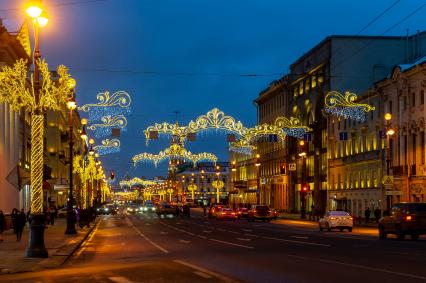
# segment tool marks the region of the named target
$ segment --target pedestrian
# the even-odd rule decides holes
[[[20,213],[19,211],[16,217],[16,226],[17,224],[16,231],[17,241],[20,241],[22,236],[23,230],[25,226],[26,220],[26,215],[23,208]]]
[[[380,218],[381,212],[381,211],[378,207],[374,210],[375,220],[376,218],[376,223],[378,223]]]
[[[17,219],[18,211],[15,207],[12,211],[11,215],[12,221],[13,230],[16,235],[17,231],[17,229],[16,231],[17,225]]]
[[[55,209],[52,205],[49,209],[49,211],[48,211],[50,215],[50,225],[54,225],[55,215]]]
[[[3,242],[3,238],[2,234],[4,230],[5,221],[5,217],[2,210],[0,210],[0,242]]]
[[[205,217],[207,214],[207,209],[206,205],[203,204],[203,211]]]
[[[369,208],[370,207],[367,207],[364,213],[365,219],[365,224],[368,224],[369,222],[371,211]]]

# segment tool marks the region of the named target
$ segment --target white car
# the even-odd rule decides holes
[[[353,218],[349,213],[342,211],[328,211],[323,218],[320,218],[319,223],[319,227],[320,231],[323,231],[323,229],[328,229],[326,230],[331,231],[331,229],[338,229],[343,232],[343,229],[348,229],[349,232],[352,232],[353,224]]]

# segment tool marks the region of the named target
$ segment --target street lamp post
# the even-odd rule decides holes
[[[306,159],[305,161],[306,154],[305,147],[305,143],[302,139],[299,143],[301,151],[299,155],[302,159],[302,174],[301,189],[300,193],[301,201],[301,218],[304,219],[306,218],[306,201],[307,185],[305,184],[306,180]]]
[[[76,217],[75,212],[73,208],[74,201],[73,190],[73,154],[74,156],[73,149],[73,126],[72,113],[76,108],[76,104],[74,94],[72,91],[72,98],[68,101],[67,106],[70,111],[69,120],[70,118],[69,133],[69,190],[69,194],[67,208],[67,226],[64,234],[78,234],[75,227]],[[75,85],[75,81],[70,81],[70,89],[74,89]]]
[[[257,190],[256,191],[256,204],[259,205],[260,203],[260,189],[261,191],[260,184],[260,164],[261,166],[260,158],[260,154],[256,154],[256,160],[255,164],[256,170]]]
[[[386,137],[386,170],[387,176],[390,176],[391,174],[390,170],[392,161],[391,142],[391,137],[395,132],[393,128],[392,130],[392,117],[391,113],[386,113],[384,116],[385,121]],[[389,195],[387,196],[386,197],[386,207],[387,211],[390,208],[391,204],[391,196]],[[386,188],[385,186],[385,190],[386,192]]]

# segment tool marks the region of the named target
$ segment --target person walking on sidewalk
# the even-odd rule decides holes
[[[3,238],[2,234],[4,230],[5,222],[5,217],[2,210],[0,210],[0,242],[3,242]]]
[[[381,212],[381,210],[377,207],[374,211],[374,212],[376,223],[378,223],[380,218]]]
[[[20,213],[19,211],[16,217],[17,218],[16,222],[17,224],[16,231],[17,241],[20,241],[22,236],[23,230],[25,226],[26,220],[26,215],[23,209],[22,208]]]
[[[370,219],[371,211],[369,207],[367,207],[364,213],[365,217],[365,224],[368,224]]]

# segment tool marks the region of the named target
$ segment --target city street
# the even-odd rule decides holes
[[[354,228],[354,232],[319,232],[316,225],[308,222],[288,220],[279,220],[268,223],[260,222],[250,223],[245,220],[231,221],[220,221],[204,218],[200,210],[193,209],[191,218],[171,217],[160,218],[154,213],[132,215],[100,216],[101,220],[83,245],[61,269],[57,270],[1,276],[0,282],[235,282],[355,282],[359,281],[372,282],[424,282],[426,278],[426,271],[423,267],[426,248],[426,241],[424,237],[417,241],[408,240],[400,241],[393,238],[383,241],[378,240],[374,228]]]

